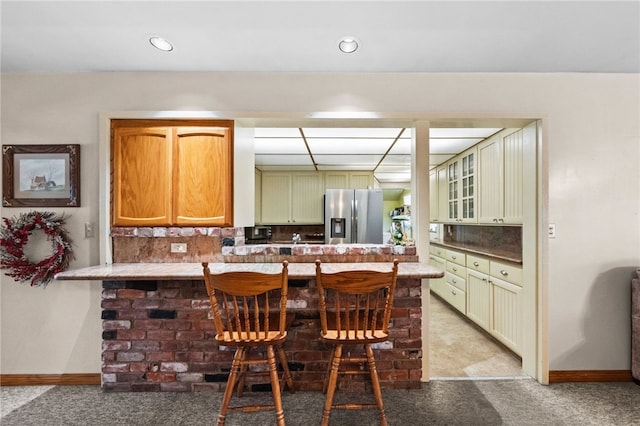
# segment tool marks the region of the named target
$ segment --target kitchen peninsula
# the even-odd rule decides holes
[[[283,259],[289,261],[289,294],[288,313],[292,316],[285,349],[296,386],[299,390],[321,391],[330,351],[320,340],[320,331],[314,260],[319,258],[328,272],[349,269],[386,269],[394,258],[401,260],[390,329],[391,339],[375,347],[379,354],[378,370],[383,388],[414,389],[419,387],[422,373],[421,279],[443,277],[443,271],[418,261],[415,247],[359,244],[339,245],[266,245],[240,246],[222,246],[219,255],[182,262],[175,259],[160,261],[153,259],[88,267],[59,273],[56,280],[101,280],[103,285],[102,302],[103,336],[102,359],[102,387],[104,391],[221,391],[225,386],[233,352],[217,344],[213,338],[215,331],[210,315],[210,306],[202,276],[202,261],[209,261],[212,272],[243,271],[277,272]],[[349,381],[349,386],[356,391],[364,389],[366,381]],[[253,382],[248,384],[252,390],[265,389],[263,383]]]

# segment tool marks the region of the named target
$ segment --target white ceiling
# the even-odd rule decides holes
[[[269,1],[24,1],[1,0],[0,5],[1,27],[1,69],[3,73],[157,71],[264,72],[576,72],[640,73],[640,1]],[[398,179],[394,174],[407,175],[409,131],[405,131],[392,148],[401,128],[324,129],[303,127],[303,131],[318,168],[375,168],[379,180]],[[297,128],[308,123],[299,123],[284,131],[298,140],[284,140],[280,146],[268,148],[259,138],[257,164],[261,167],[314,167]],[[448,145],[431,134],[431,164],[438,163],[475,142],[470,133],[458,134],[449,138],[459,138],[457,145]],[[348,55],[338,51],[338,41],[345,36],[356,37],[360,46],[357,52]],[[163,36],[174,44],[172,52],[157,51],[149,42],[151,36]],[[275,130],[257,129],[258,135],[276,137]],[[435,127],[451,127],[444,123],[431,123]],[[390,147],[388,154],[379,166],[380,159]],[[321,139],[331,133],[333,139]]]
[[[2,48],[1,72],[189,71],[429,72],[640,72],[640,3],[636,1],[267,1],[24,1],[1,0]],[[354,54],[341,54],[336,45],[342,36],[354,36],[360,41],[360,49]],[[167,38],[176,46],[173,52],[162,52],[153,48],[147,40],[156,35]]]

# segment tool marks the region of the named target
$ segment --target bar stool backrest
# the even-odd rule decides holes
[[[208,264],[203,263],[205,283],[210,300],[212,313],[217,335],[216,340],[227,343],[244,344],[259,342],[268,342],[286,336],[286,305],[288,289],[288,262],[284,261],[281,273],[275,274],[252,272],[229,272],[217,274],[209,272]]]

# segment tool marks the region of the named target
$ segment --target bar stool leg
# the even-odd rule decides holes
[[[287,385],[291,393],[295,393],[295,389],[293,383],[292,376],[289,369],[287,360],[285,352],[282,346],[278,344],[277,349],[280,360],[280,364],[281,364],[284,372],[284,376],[283,385],[281,386],[281,390],[284,390],[285,384]]]
[[[333,354],[331,361],[331,371],[328,384],[327,391],[327,395],[325,403],[322,421],[322,426],[328,426],[329,424],[330,412],[333,404],[332,403],[337,383],[338,372],[340,364],[342,353],[342,344],[337,344],[334,349]]]
[[[335,351],[335,346],[333,346],[330,353],[328,366],[326,370],[324,379],[323,384],[323,388],[322,392],[326,395],[328,384],[329,379],[331,372],[332,366],[332,362]]]
[[[217,426],[224,426],[229,405],[236,382],[236,378],[239,370],[241,361],[244,357],[245,348],[239,347],[235,352],[230,373],[225,390],[219,414],[218,419]]]
[[[381,390],[379,379],[374,357],[373,351],[370,344],[365,344],[365,348],[372,384],[377,406],[379,411],[380,419],[380,426],[387,426],[387,421],[384,409]]]
[[[267,348],[267,357],[269,366],[271,383],[274,402],[276,413],[277,426],[285,426],[284,412],[281,397],[281,392],[279,384],[279,380],[275,355],[274,348],[271,344]]]

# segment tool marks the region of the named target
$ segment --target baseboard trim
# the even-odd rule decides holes
[[[561,371],[549,371],[549,383],[578,382],[629,382],[634,381],[630,370],[563,370]]]
[[[0,374],[0,386],[22,386],[45,385],[101,385],[101,376],[100,372],[95,374]]]

